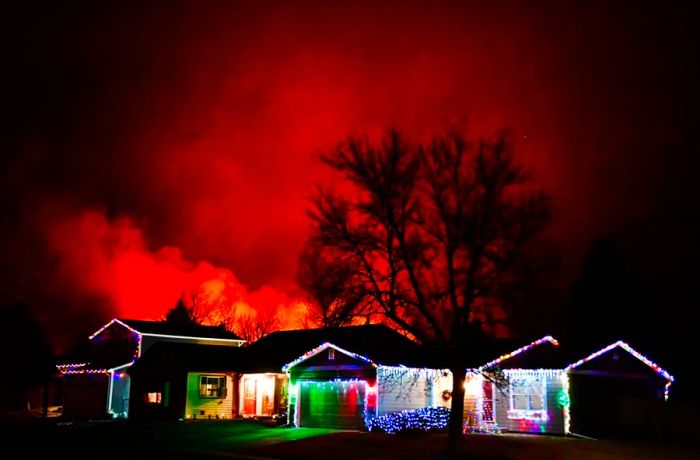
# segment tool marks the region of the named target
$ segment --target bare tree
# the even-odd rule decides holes
[[[391,323],[423,342],[438,345],[444,362],[454,375],[449,430],[450,449],[454,448],[462,433],[464,398],[465,362],[459,357],[476,344],[482,333],[480,324],[488,324],[495,310],[503,308],[518,286],[518,271],[514,268],[547,223],[549,215],[549,201],[543,193],[530,188],[526,172],[513,161],[506,135],[502,135],[491,142],[484,140],[471,144],[457,131],[440,137],[425,145],[408,145],[398,132],[390,132],[379,145],[357,138],[351,138],[323,157],[324,162],[352,183],[356,193],[343,195],[322,189],[314,198],[311,214],[315,227],[314,239],[321,245],[330,248],[353,267],[352,285],[363,292]]]
[[[307,293],[309,297],[309,308],[307,312],[307,322],[313,325],[323,327],[337,327],[352,324],[354,320],[365,313],[363,308],[365,299],[364,291],[351,284],[355,273],[352,263],[341,255],[332,253],[332,248],[325,247],[314,240],[307,242],[298,260],[297,282]]]
[[[228,329],[231,330],[240,337],[245,340],[248,345],[271,333],[280,329],[280,322],[276,313],[272,312],[259,312],[255,314],[244,314],[234,317],[232,322],[224,326]]]

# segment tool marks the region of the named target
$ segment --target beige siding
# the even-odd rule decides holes
[[[546,377],[546,408],[548,417],[547,421],[540,421],[513,419],[508,417],[508,412],[510,408],[510,389],[498,390],[495,391],[495,421],[499,427],[508,431],[565,434],[564,409],[559,402],[559,393],[563,388],[563,384],[560,377],[550,375]]]
[[[199,373],[189,372],[187,380],[187,388],[186,409],[185,414],[186,418],[199,419],[232,418],[233,412],[234,385],[232,376],[219,373]],[[227,393],[225,398],[204,398],[200,397],[200,389],[199,384],[201,375],[212,376],[226,376]]]
[[[378,415],[406,410],[411,410],[436,405],[449,405],[449,401],[443,401],[441,396],[444,389],[450,389],[451,379],[443,376],[441,371],[426,369],[390,368],[382,367],[377,370],[378,389],[377,387],[378,396],[377,411]]]

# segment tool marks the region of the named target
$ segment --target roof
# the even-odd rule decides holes
[[[102,330],[115,321],[121,323],[139,333],[150,335],[164,335],[186,337],[206,338],[224,340],[235,340],[242,341],[243,339],[219,326],[191,325],[187,325],[175,324],[164,321],[155,321],[115,318],[92,336],[97,335]]]
[[[371,360],[375,363],[387,365],[416,365],[416,359],[419,355],[419,346],[413,341],[385,325],[376,325],[350,326],[336,328],[303,329],[275,332],[259,340],[246,348],[249,355],[249,372],[280,372],[283,366],[295,360],[301,356],[327,342]]]
[[[222,345],[207,345],[177,342],[158,342],[149,348],[134,364],[128,372],[133,375],[142,374],[161,373],[179,371],[222,372],[239,371],[246,358],[246,349],[238,347],[233,347]]]
[[[489,361],[482,364],[479,368],[485,368],[494,366],[504,369],[561,369],[567,365],[565,355],[558,341],[551,336],[545,336],[519,347],[508,351]]]

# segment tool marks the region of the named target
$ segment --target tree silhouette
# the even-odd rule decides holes
[[[331,253],[331,248],[318,244],[318,241],[313,240],[306,243],[298,261],[297,283],[309,294],[310,306],[306,319],[313,325],[324,327],[338,327],[352,324],[355,319],[367,314],[364,292],[353,285],[352,281],[354,274],[352,263],[341,256]]]
[[[254,314],[243,314],[235,316],[232,320],[231,324],[225,327],[235,333],[240,337],[245,340],[248,345],[271,333],[280,329],[280,322],[278,316],[273,312],[265,312],[259,311]]]
[[[528,174],[513,161],[506,134],[501,135],[491,142],[482,140],[471,145],[461,133],[453,132],[425,144],[410,145],[399,132],[392,131],[378,145],[363,139],[351,138],[323,157],[323,161],[352,184],[354,193],[341,194],[321,189],[313,199],[310,214],[314,224],[313,242],[331,250],[340,259],[352,265],[352,288],[359,290],[389,322],[423,342],[438,345],[444,362],[454,375],[449,436],[450,449],[455,448],[462,433],[465,370],[464,354],[477,345],[482,333],[480,325],[493,320],[520,285],[518,263],[530,250],[549,218],[549,200],[543,193],[530,187]]]
[[[29,389],[33,387],[48,383],[48,379],[55,371],[51,349],[45,340],[42,329],[37,319],[25,303],[14,303],[0,306],[0,324],[5,325],[5,330],[0,337],[0,354],[4,367],[8,370],[8,374],[0,380],[0,412],[11,411],[28,408]],[[47,403],[46,398],[44,402],[44,409]]]
[[[194,306],[190,307],[187,306],[183,298],[180,298],[177,302],[166,314],[163,321],[176,325],[184,327],[189,327],[198,325],[200,322],[197,317]]]

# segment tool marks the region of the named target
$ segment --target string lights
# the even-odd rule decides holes
[[[366,362],[370,364],[374,367],[379,367],[372,360],[366,357],[349,351],[339,347],[329,342],[324,342],[324,343],[308,352],[282,367],[282,370],[286,372],[293,367],[302,362],[308,359],[329,348],[333,349],[349,356]]]
[[[376,417],[368,421],[367,428],[370,431],[375,431],[389,433],[395,433],[403,431],[418,430],[424,431],[446,429],[448,425],[450,409],[442,406],[436,406],[390,413]]]
[[[620,340],[595,352],[590,355],[575,362],[569,365],[564,369],[567,371],[573,369],[606,353],[618,347],[623,349],[655,371],[659,375],[666,379],[667,382],[664,388],[664,400],[668,400],[671,385],[675,380],[673,376],[664,369],[634,349],[630,345]]]
[[[518,355],[544,343],[549,342],[555,346],[559,346],[559,342],[550,335],[548,335],[529,344],[515,350],[483,365],[476,369],[479,371],[495,366],[504,361]]]

